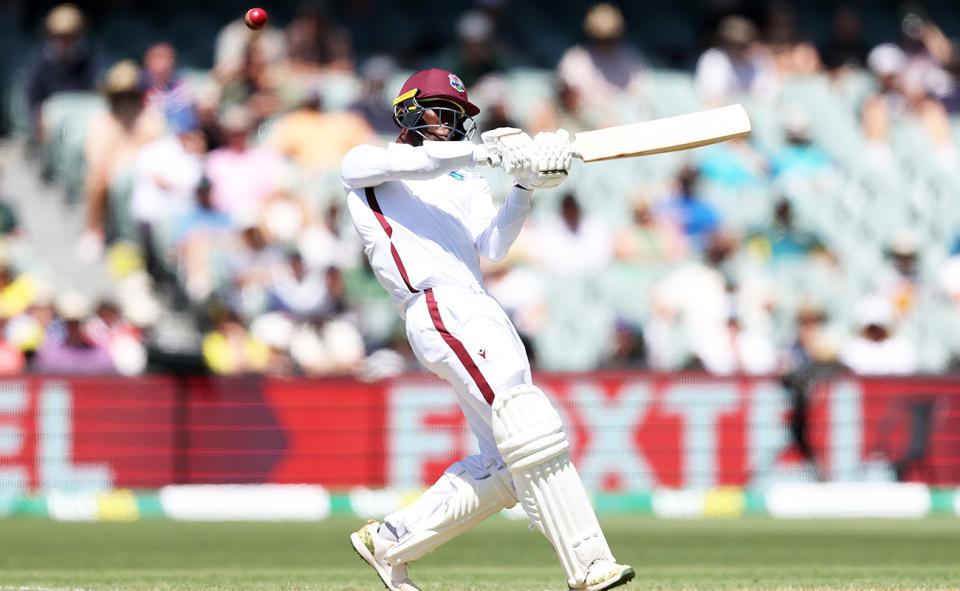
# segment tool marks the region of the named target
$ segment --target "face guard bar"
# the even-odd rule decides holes
[[[417,89],[414,89],[397,98],[394,102],[394,121],[399,127],[412,130],[423,140],[428,138],[425,132],[439,128],[448,129],[447,141],[471,140],[476,130],[476,123],[473,117],[466,115],[463,108],[451,101],[440,99],[425,99],[418,101],[416,97]],[[423,114],[425,110],[431,110],[439,119],[437,124],[431,125],[423,122]]]

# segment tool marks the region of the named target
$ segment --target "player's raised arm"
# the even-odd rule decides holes
[[[425,141],[419,147],[405,144],[392,144],[387,147],[360,145],[350,150],[344,158],[341,172],[344,185],[350,188],[374,187],[388,181],[405,180],[423,180],[433,178],[457,169],[471,167],[478,164],[478,159],[484,159],[486,153],[482,147],[466,142]]]
[[[540,133],[533,139],[521,131],[513,128],[500,128],[483,133],[482,137],[490,159],[499,162],[504,171],[513,176],[515,184],[499,211],[495,213],[487,193],[487,215],[483,214],[484,204],[477,206],[481,213],[473,215],[475,246],[481,255],[491,260],[500,260],[505,257],[520,231],[527,214],[531,208],[533,189],[555,187],[566,179],[572,159],[569,136],[566,131],[560,130],[556,133]]]

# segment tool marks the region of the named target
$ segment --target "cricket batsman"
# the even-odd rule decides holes
[[[530,365],[520,338],[501,306],[483,287],[478,255],[494,260],[503,259],[520,231],[536,188],[556,186],[566,178],[572,160],[568,133],[541,133],[532,139],[519,129],[501,128],[483,133],[481,146],[470,142],[479,108],[469,101],[463,83],[455,74],[432,68],[410,76],[394,101],[394,119],[401,131],[396,141],[384,147],[361,145],[351,150],[343,159],[342,172],[349,210],[377,279],[388,292],[404,320],[408,340],[419,362],[453,385],[468,424],[478,441],[480,453],[450,465],[436,483],[412,504],[385,517],[383,522],[371,521],[350,535],[352,546],[392,591],[417,591],[406,566],[490,516],[519,502],[532,522],[554,547],[571,589],[594,591],[616,587],[635,577],[631,566],[616,563],[570,457],[569,446],[559,415],[542,390],[532,383]],[[470,168],[497,165],[513,177],[515,183],[500,210],[494,206],[488,184]]]

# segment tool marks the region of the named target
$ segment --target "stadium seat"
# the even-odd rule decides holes
[[[11,133],[22,137],[28,135],[31,131],[31,116],[27,98],[28,71],[26,67],[21,67],[8,73],[6,77],[7,84],[3,93],[2,102],[6,112],[2,115],[6,118],[8,128]]]
[[[536,336],[535,342],[540,356],[540,364],[544,369],[587,370],[597,367],[606,353],[613,333],[614,319],[613,309],[597,277],[585,276],[544,277],[551,320],[544,331]]]
[[[44,103],[43,108],[46,131],[44,151],[45,165],[66,188],[68,201],[78,201],[82,192],[85,169],[85,145],[89,123],[94,115],[105,108],[105,102],[101,95],[91,92],[67,92],[54,95]]]
[[[138,242],[139,232],[134,221],[130,205],[133,186],[133,169],[130,167],[115,173],[110,182],[107,200],[107,227],[105,232],[107,243],[119,240],[126,240],[134,243]]]
[[[665,69],[653,69],[650,74],[650,82],[651,102],[657,117],[665,117],[683,114],[703,109],[702,103],[697,95],[692,74],[688,72]]]

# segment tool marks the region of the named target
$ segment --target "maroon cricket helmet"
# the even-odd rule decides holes
[[[449,101],[461,107],[467,116],[472,117],[477,115],[481,109],[468,100],[465,86],[458,76],[446,70],[431,68],[414,73],[404,84],[394,102],[395,106],[400,104],[409,99],[414,97],[419,101],[431,99],[441,99]]]

